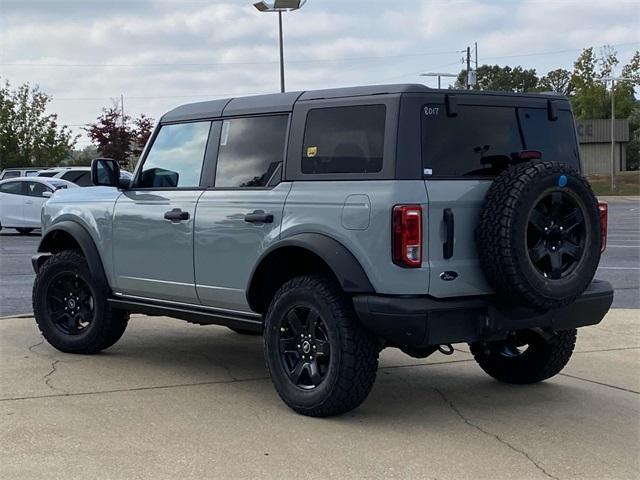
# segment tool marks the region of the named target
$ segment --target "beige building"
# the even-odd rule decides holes
[[[576,124],[581,153],[582,165],[584,174],[610,174],[611,142],[611,123],[609,119],[586,119],[584,120],[576,120]],[[629,140],[629,119],[616,119],[614,125],[614,135],[615,143],[614,158],[616,172],[627,170],[627,158],[626,151]]]

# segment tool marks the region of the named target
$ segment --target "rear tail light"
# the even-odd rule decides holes
[[[608,204],[605,202],[599,202],[598,205],[599,213],[601,228],[601,253],[605,251],[607,243],[607,236],[608,214]]]
[[[393,208],[392,243],[392,253],[394,263],[400,266],[408,268],[420,268],[422,261],[422,210],[420,205],[398,205]]]

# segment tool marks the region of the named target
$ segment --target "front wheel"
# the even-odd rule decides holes
[[[359,325],[349,300],[334,282],[327,278],[316,276],[302,276],[288,281],[277,292],[270,305],[265,319],[264,340],[266,361],[274,386],[284,402],[295,411],[306,416],[325,417],[345,413],[357,407],[366,399],[374,384],[378,363],[378,346],[374,338]]]
[[[577,330],[575,329],[554,332],[550,332],[539,329],[516,331],[507,339],[503,341],[484,343],[478,343],[470,345],[472,354],[479,365],[487,374],[502,382],[516,384],[529,384],[539,382],[555,376],[565,367],[571,357],[576,342]]]
[[[33,306],[35,319],[41,332],[47,341],[58,350],[68,353],[78,353],[89,354],[96,353],[109,347],[116,343],[124,333],[128,322],[128,313],[112,309],[107,300],[109,287],[92,276],[85,259],[79,251],[69,250],[57,253],[44,263],[37,273],[33,289]]]

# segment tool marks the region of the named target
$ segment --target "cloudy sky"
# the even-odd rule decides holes
[[[133,116],[143,112],[156,118],[175,105],[204,99],[273,92],[279,89],[277,37],[277,16],[254,10],[251,0],[0,0],[0,76],[14,84],[32,82],[54,97],[50,108],[77,132],[115,98],[124,95],[125,110]],[[284,16],[287,89],[293,90],[375,83],[422,82],[435,87],[435,81],[417,76],[424,71],[459,72],[464,48],[478,41],[479,62],[535,68],[539,74],[558,67],[570,68],[583,47],[613,45],[624,63],[640,45],[640,0],[309,0],[302,10]],[[86,145],[86,138],[82,138],[78,146]]]

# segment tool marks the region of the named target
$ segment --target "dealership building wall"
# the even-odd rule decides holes
[[[611,169],[610,165],[611,151],[611,123],[609,119],[586,119],[576,121],[578,137],[584,174],[609,174]],[[629,140],[629,119],[616,119],[614,125],[614,137],[615,141],[614,160],[616,172],[627,170],[627,158],[626,151]]]

